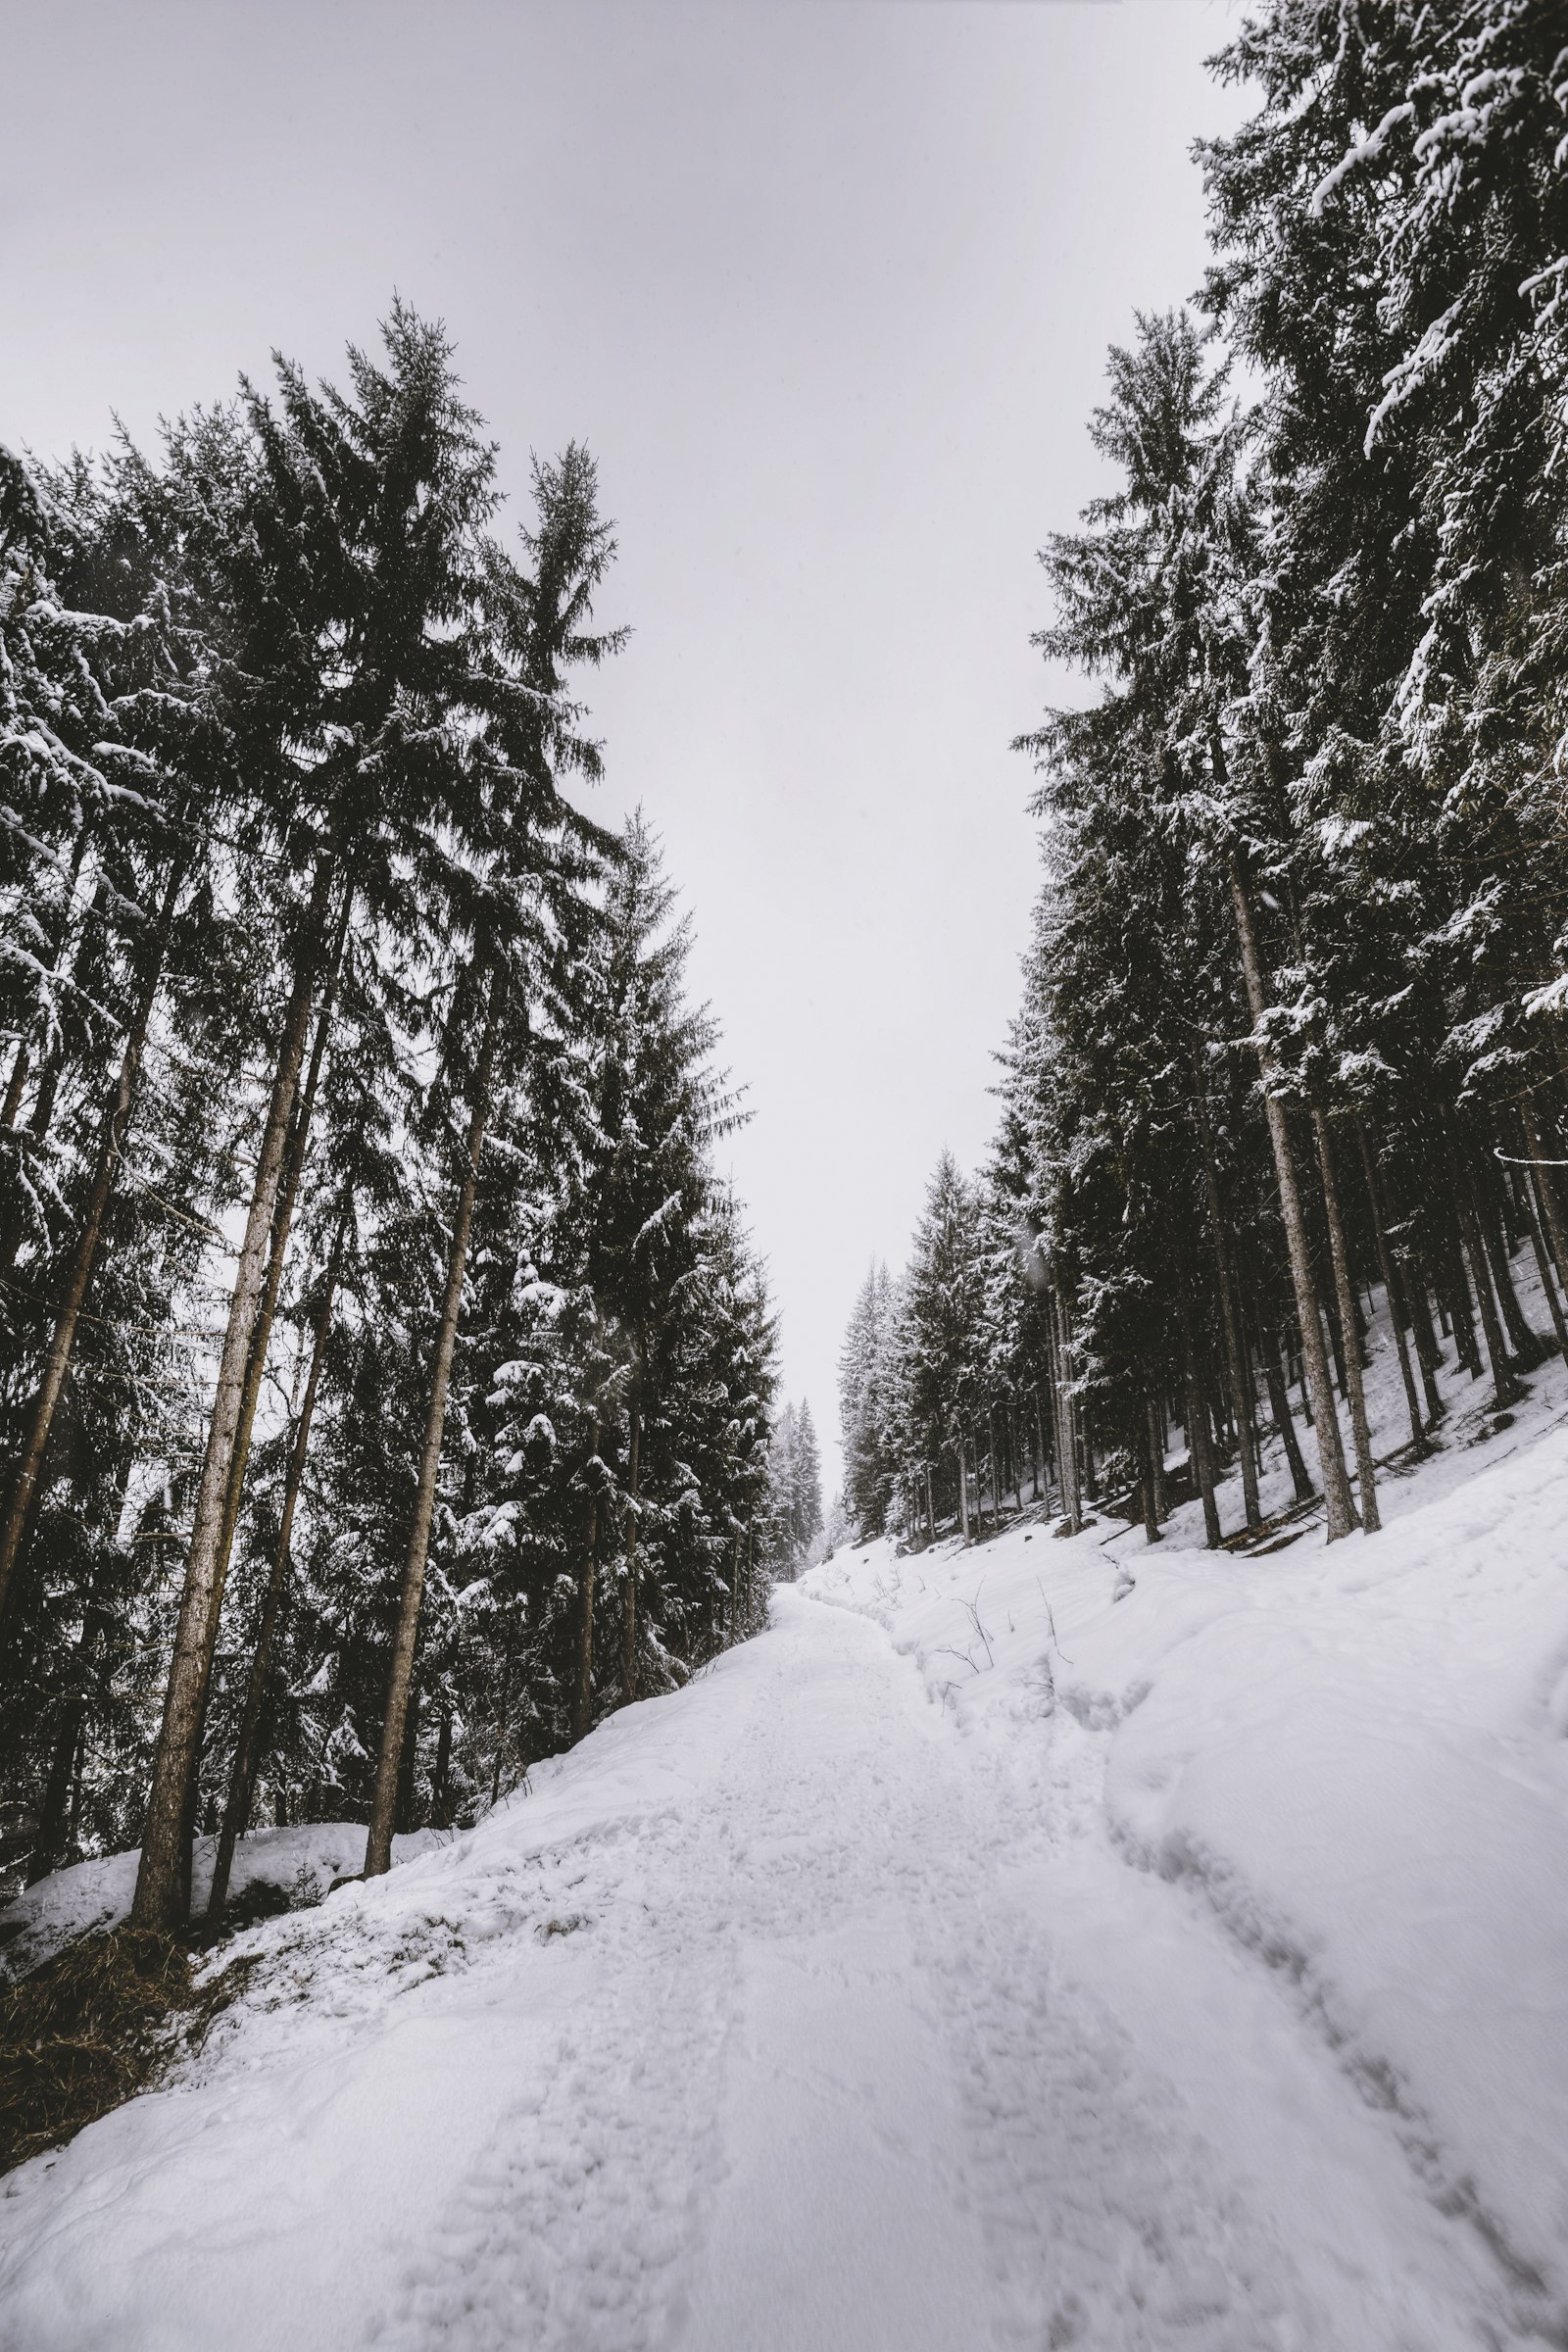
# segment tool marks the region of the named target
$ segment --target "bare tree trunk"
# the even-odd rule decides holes
[[[1000,1481],[1000,1467],[996,1438],[995,1416],[993,1407],[988,1403],[986,1412],[990,1469],[993,1532],[1000,1532],[1002,1522]]]
[[[485,1030],[473,1085],[464,1176],[452,1234],[410,1538],[403,1570],[398,1616],[389,1666],[388,1689],[365,1867],[368,1879],[389,1870],[404,1730],[412,1679],[450,1380],[482,1152],[489,1114],[492,1077],[506,994],[505,973],[499,965],[492,971]]]
[[[330,1034],[339,972],[356,888],[352,874],[345,883],[338,922],[327,961],[315,1038],[303,1087],[297,1091],[270,1235],[267,1266],[252,1334],[233,1446],[215,1574],[220,1596],[225,1587],[246,1476],[255,1417],[269,1354],[271,1331],[299,1189],[308,1152],[310,1130],[325,1047]],[[194,1811],[209,1695],[204,1688],[191,1775],[181,1870],[181,1913],[189,1913],[191,1858],[195,1830]]]
[[[623,1661],[623,1697],[628,1704],[639,1696],[637,1661],[639,1583],[638,1518],[639,1463],[641,1420],[640,1398],[631,1404],[630,1417],[628,1472],[627,1563]]]
[[[1526,1318],[1514,1288],[1502,1203],[1501,1186],[1492,1180],[1496,1170],[1482,1163],[1478,1179],[1473,1184],[1477,1214],[1497,1302],[1518,1362],[1526,1371],[1536,1368],[1549,1350]]]
[[[1139,1458],[1142,1511],[1147,1543],[1152,1545],[1163,1540],[1159,1523],[1160,1499],[1154,1454],[1154,1412],[1152,1390],[1147,1385],[1141,1410],[1135,1414],[1136,1450]]]
[[[236,1742],[227,1800],[215,1856],[214,1874],[205,1917],[210,1932],[221,1925],[236,1843],[249,1826],[261,1750],[261,1734],[276,1628],[290,1570],[292,1534],[350,1215],[346,1204],[331,1248],[314,1330],[310,1366],[289,1453],[278,1534],[264,1598]]]
[[[957,1441],[957,1467],[959,1511],[961,1539],[966,1547],[970,1541],[970,1530],[967,1486],[967,1465],[965,1441],[961,1429]]]
[[[1056,1330],[1055,1339],[1057,1369],[1056,1399],[1056,1422],[1059,1477],[1062,1491],[1063,1510],[1074,1536],[1082,1532],[1083,1504],[1075,1399],[1072,1393],[1073,1368],[1069,1319],[1059,1273],[1053,1284]]]
[[[740,1612],[741,1573],[742,1547],[740,1531],[737,1527],[734,1539],[732,1575],[730,1584],[728,1639],[731,1646],[738,1640]]]
[[[70,1366],[81,1311],[94,1266],[141,1063],[151,1014],[161,981],[177,900],[188,870],[188,859],[180,858],[172,869],[158,915],[153,944],[140,995],[124,1044],[116,1089],[103,1131],[95,1173],[56,1316],[40,1384],[29,1417],[0,1534],[0,1619],[4,1613],[22,1549],[56,1411]]]
[[[1160,1396],[1160,1383],[1157,1376],[1149,1384],[1146,1396],[1146,1414],[1152,1484],[1152,1504],[1157,1529],[1168,1514],[1165,1485],[1164,1462],[1166,1434],[1164,1408]]]
[[[293,1119],[270,1236],[267,1268],[250,1347],[219,1548],[218,1576],[220,1584],[225,1579],[242,1497],[254,1424],[299,1191],[308,1152],[310,1131],[325,1050],[334,1017],[337,986],[355,892],[352,876],[345,883],[337,926],[326,965],[322,994],[311,1054]]]
[[[432,1825],[440,1831],[452,1828],[451,1766],[453,1721],[450,1704],[443,1698],[438,1727],[436,1760],[432,1783]]]
[[[1555,1280],[1551,1269],[1549,1248],[1544,1237],[1537,1204],[1539,1193],[1528,1181],[1524,1192],[1529,1233],[1543,1294],[1550,1314],[1559,1354],[1568,1360],[1568,1324],[1558,1298]]]
[[[1275,1090],[1276,1068],[1271,1048],[1259,1034],[1257,1050],[1289,1258],[1302,1339],[1304,1372],[1311,1398],[1325,1502],[1328,1541],[1348,1536],[1356,1523],[1318,1317],[1318,1303],[1285,1106]],[[1230,889],[1250,1007],[1255,1031],[1267,1008],[1250,901],[1238,854],[1231,852]]]
[[[1205,1403],[1200,1390],[1193,1329],[1189,1285],[1185,1266],[1180,1276],[1180,1307],[1186,1399],[1187,1434],[1192,1466],[1202,1503],[1206,1544],[1210,1548],[1218,1547],[1223,1538],[1216,1498]]]
[[[1376,1494],[1375,1468],[1365,1398],[1355,1299],[1350,1277],[1347,1244],[1327,1117],[1316,1103],[1311,1109],[1325,1207],[1344,1349],[1364,1533],[1378,1532],[1381,1525]]]
[[[1256,1464],[1251,1370],[1247,1358],[1246,1336],[1238,1313],[1225,1244],[1226,1231],[1214,1155],[1213,1140],[1196,1043],[1191,1048],[1195,1113],[1199,1134],[1227,1364],[1237,1418],[1246,1525],[1258,1527],[1261,1518]]]
[[[330,897],[334,858],[323,850],[318,863],[260,1151],[250,1211],[236,1274],[197,1496],[163,1720],[155,1757],[132,1917],[135,1925],[172,1932],[183,1924],[186,1899],[186,1829],[222,1592],[219,1554],[243,1390],[303,1056],[320,934]]]
[[[64,1701],[58,1724],[35,1843],[26,1874],[26,1885],[31,1886],[60,1867],[70,1857],[72,1822],[79,1792],[80,1758],[103,1627],[97,1578],[86,1595],[81,1631],[74,1661],[74,1685]]]
[[[1542,1207],[1561,1282],[1568,1288],[1568,1228],[1565,1224],[1555,1181],[1555,1171],[1547,1167],[1542,1146],[1539,1125],[1533,1103],[1528,1094],[1522,1098],[1520,1107],[1532,1168],[1531,1172]]]
[[[1445,1273],[1446,1294],[1456,1356],[1472,1379],[1481,1379],[1484,1370],[1475,1333],[1473,1307],[1462,1244],[1462,1221],[1457,1209],[1458,1184],[1446,1134],[1439,1124],[1438,1147],[1448,1160],[1446,1197],[1435,1211]]]
[[[1038,1384],[1033,1388],[1035,1445],[1033,1490],[1033,1500],[1038,1503],[1041,1498],[1042,1475],[1046,1467],[1046,1451]]]
[[[1523,1394],[1511,1371],[1503,1336],[1492,1291],[1486,1257],[1465,1168],[1459,1152],[1450,1145],[1449,1163],[1453,1178],[1465,1251],[1468,1256],[1492,1372],[1496,1410],[1506,1410]]]
[[[1400,1288],[1389,1247],[1380,1185],[1364,1122],[1357,1117],[1356,1130],[1390,1321],[1393,1331],[1406,1398],[1414,1450],[1419,1457],[1430,1450],[1401,1315]]]
[[[573,1700],[572,1735],[574,1742],[583,1740],[592,1728],[593,1706],[594,1637],[597,1562],[598,1517],[598,1493],[596,1485],[590,1495],[587,1544],[580,1579],[580,1606],[577,1683]],[[596,1419],[592,1425],[590,1463],[598,1459],[600,1425]],[[736,1592],[732,1590],[732,1615],[736,1604]],[[739,1543],[737,1538],[737,1569],[739,1558]]]
[[[1410,1308],[1412,1329],[1429,1421],[1442,1420],[1446,1409],[1435,1377],[1444,1360],[1432,1320],[1424,1269],[1414,1261],[1413,1253],[1406,1250],[1401,1255],[1400,1262],[1407,1301]]]
[[[1272,1415],[1291,1470],[1295,1502],[1301,1504],[1313,1500],[1314,1493],[1296,1432],[1276,1336],[1259,1324],[1260,1350]]]

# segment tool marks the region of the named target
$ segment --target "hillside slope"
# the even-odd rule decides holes
[[[1066,1541],[1027,1518],[971,1551],[857,1548],[776,1595],[771,1628],[678,1694],[620,1713],[475,1833],[240,1938],[250,1980],[207,2044],[168,2082],[2,2184],[0,2305],[16,2352],[424,2345],[953,2352],[985,2343],[1211,2352],[1433,2352],[1568,2339],[1568,1444],[1556,1368],[1513,1426],[1471,1449],[1462,1427],[1418,1477],[1390,1484],[1385,1534],[1249,1559],[1194,1550],[1190,1509],[1156,1550],[1112,1520]]]

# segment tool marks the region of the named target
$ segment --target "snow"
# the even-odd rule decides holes
[[[109,1931],[129,1917],[140,1854],[134,1849],[59,1870],[0,1908],[0,1980],[19,1978],[84,1934]],[[338,1878],[357,1875],[364,1866],[366,1835],[364,1824],[335,1822],[257,1831],[237,1842],[230,1875],[230,1903],[242,1906],[245,1896],[258,1886],[278,1890],[299,1908],[318,1902]],[[211,1886],[216,1838],[208,1837],[196,1840],[192,1861],[193,1907],[200,1917]],[[443,1842],[436,1832],[422,1831],[392,1839],[394,1867]]]
[[[962,2352],[986,2344],[1128,2352],[1457,2352],[1564,2339],[1568,2285],[1568,1378],[1551,1365],[1505,1426],[1455,1377],[1443,1450],[1416,1474],[1384,1481],[1385,1532],[1326,1547],[1314,1523],[1285,1551],[1205,1554],[1192,1504],[1157,1547],[1112,1519],[1060,1539],[1037,1516],[971,1549],[857,1546],[776,1594],[770,1629],[673,1695],[619,1713],[477,1829],[235,1940],[248,1969],[233,2004],[165,2084],[0,2182],[0,2334],[18,2352],[538,2347],[541,2352]],[[1369,1387],[1380,1453],[1397,1445],[1400,1391],[1381,1326]]]

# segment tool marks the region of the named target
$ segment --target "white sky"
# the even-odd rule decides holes
[[[1047,615],[1034,552],[1096,486],[1084,422],[1133,311],[1182,300],[1203,267],[1201,194],[1189,144],[1241,111],[1200,70],[1233,22],[1224,0],[810,0],[526,5],[520,0],[79,6],[0,0],[6,125],[0,168],[0,438],[53,454],[105,441],[113,409],[143,439],[159,414],[224,393],[279,345],[315,372],[337,372],[345,340],[370,341],[393,288],[453,331],[469,392],[501,442],[504,478],[521,493],[529,456],[581,436],[595,450],[622,554],[603,613],[637,633],[593,699],[611,763],[603,814],[643,802],[699,929],[694,968],[755,1114],[732,1158],[782,1313],[786,1389],[808,1397],[836,1478],[836,1352],[855,1290],[874,1252],[898,1264],[943,1144],[973,1166],[993,1130],[992,1055],[1012,1013],[1036,875],[1027,767],[1006,746],[1038,717],[1047,682],[1027,636]]]

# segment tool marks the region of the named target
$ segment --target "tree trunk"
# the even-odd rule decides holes
[[[1313,1500],[1314,1493],[1296,1432],[1276,1334],[1259,1324],[1260,1348],[1271,1410],[1292,1476],[1294,1498],[1298,1505]]]
[[[1484,1248],[1464,1167],[1457,1152],[1450,1147],[1449,1163],[1453,1178],[1465,1251],[1468,1256],[1493,1377],[1495,1409],[1504,1411],[1523,1394],[1511,1371],[1503,1335],[1493,1296]]]
[[[299,1188],[308,1152],[309,1136],[322,1061],[333,1016],[336,989],[356,887],[352,874],[345,883],[338,921],[325,966],[321,1002],[304,1086],[297,1092],[271,1228],[267,1268],[250,1342],[219,1543],[215,1579],[220,1596],[225,1588],[249,1457],[254,1422],[269,1354],[271,1331]],[[204,1688],[197,1733],[182,1865],[182,1912],[189,1913],[193,1808],[210,1692]]]
[[[1546,1166],[1534,1105],[1527,1094],[1520,1106],[1535,1186],[1544,1213],[1561,1282],[1568,1288],[1568,1228],[1565,1224],[1555,1182],[1555,1171]]]
[[[72,1825],[79,1795],[81,1747],[92,1694],[90,1689],[102,1629],[96,1579],[86,1597],[81,1631],[74,1656],[74,1686],[65,1699],[59,1719],[35,1843],[26,1874],[26,1886],[37,1884],[68,1860],[72,1841]]]
[[[1152,1484],[1152,1502],[1156,1529],[1168,1515],[1164,1470],[1166,1431],[1164,1409],[1160,1395],[1160,1384],[1157,1378],[1147,1387],[1146,1414]]]
[[[630,1411],[628,1469],[627,1559],[623,1660],[623,1698],[631,1704],[639,1696],[637,1664],[639,1585],[638,1521],[639,1469],[641,1417],[640,1400],[633,1400]]]
[[[594,1626],[596,1588],[598,1518],[598,1487],[590,1494],[587,1544],[580,1580],[580,1604],[578,1669],[572,1720],[573,1742],[583,1740],[592,1728],[593,1702]],[[600,1423],[596,1420],[592,1426],[590,1463],[597,1460],[600,1441]],[[732,1597],[732,1618],[738,1603],[739,1541],[737,1537],[736,1556],[737,1576]]]
[[[217,1574],[220,1587],[225,1579],[243,1493],[253,1430],[298,1195],[308,1152],[310,1131],[324,1054],[333,1019],[338,979],[355,894],[353,877],[345,883],[337,926],[324,973],[322,997],[305,1081],[296,1105],[270,1241],[268,1262],[248,1357],[220,1543]]]
[[[1056,1322],[1056,1424],[1059,1479],[1062,1491],[1063,1510],[1074,1536],[1082,1532],[1083,1506],[1075,1398],[1072,1394],[1073,1370],[1069,1321],[1059,1274],[1054,1282],[1054,1300]]]
[[[1496,1298],[1517,1361],[1524,1370],[1534,1370],[1550,1350],[1526,1319],[1513,1283],[1503,1206],[1502,1187],[1495,1180],[1495,1162],[1483,1164],[1479,1178],[1474,1185],[1478,1221],[1487,1252]]]
[[[39,1390],[32,1406],[0,1535],[0,1620],[4,1614],[23,1545],[55,1415],[71,1362],[80,1315],[93,1269],[128,1120],[151,1015],[161,982],[178,896],[188,871],[188,859],[180,858],[172,869],[159,912],[148,967],[122,1052],[115,1095],[104,1127],[94,1178],[53,1327]]]
[[[451,1765],[453,1719],[450,1705],[443,1701],[439,1718],[436,1758],[432,1783],[432,1823],[437,1829],[445,1831],[452,1827],[451,1781]]]
[[[1348,1534],[1356,1523],[1318,1317],[1317,1298],[1285,1107],[1274,1087],[1276,1069],[1271,1049],[1259,1034],[1256,1045],[1290,1264],[1302,1339],[1304,1374],[1311,1397],[1330,1543]],[[1238,854],[1232,851],[1229,871],[1230,889],[1250,1007],[1255,1032],[1267,1008],[1250,897]]]
[[[1348,1250],[1327,1116],[1315,1103],[1311,1111],[1317,1150],[1344,1348],[1364,1533],[1379,1532],[1381,1523],[1376,1494],[1375,1466],[1365,1398],[1355,1298],[1350,1277]]]
[[[1389,1317],[1395,1340],[1412,1434],[1412,1446],[1418,1457],[1430,1451],[1402,1319],[1400,1288],[1388,1242],[1382,1198],[1375,1162],[1363,1120],[1356,1118],[1356,1131]]]
[[[1396,1259],[1401,1278],[1405,1301],[1408,1307],[1429,1423],[1443,1419],[1446,1410],[1435,1375],[1445,1360],[1433,1323],[1425,1269],[1417,1260],[1414,1250],[1407,1245],[1398,1251]]]
[[[1205,1404],[1200,1390],[1193,1330],[1189,1283],[1183,1267],[1179,1290],[1189,1452],[1196,1483],[1201,1495],[1207,1548],[1218,1548],[1222,1539],[1222,1528],[1216,1500]]]
[[[402,1575],[398,1615],[389,1666],[387,1695],[365,1866],[367,1879],[389,1870],[404,1730],[411,1687],[448,1395],[484,1139],[489,1115],[491,1083],[506,994],[505,972],[499,965],[492,971],[485,1030],[472,1089],[464,1177],[453,1226],[410,1538]]]
[[[1555,1335],[1558,1353],[1568,1360],[1568,1324],[1558,1298],[1556,1286],[1549,1260],[1549,1250],[1538,1212],[1536,1192],[1528,1182],[1523,1192],[1529,1234],[1544,1298],[1547,1305]]]
[[[1152,1545],[1163,1540],[1159,1523],[1159,1496],[1154,1458],[1154,1415],[1152,1392],[1146,1388],[1142,1408],[1135,1415],[1136,1451],[1139,1459],[1142,1511],[1147,1543]]]
[[[967,1546],[970,1541],[970,1531],[967,1487],[967,1466],[965,1442],[961,1430],[957,1442],[957,1471],[960,1529],[963,1545]]]
[[[1446,1196],[1438,1214],[1446,1273],[1449,1313],[1456,1355],[1473,1380],[1482,1378],[1483,1369],[1480,1350],[1476,1341],[1473,1308],[1462,1245],[1462,1223],[1455,1209],[1457,1188],[1446,1136],[1441,1136],[1442,1149],[1449,1159],[1449,1183]]]
[[[742,1544],[740,1531],[737,1526],[734,1539],[732,1575],[730,1585],[728,1623],[728,1644],[733,1645],[738,1641],[740,1613]]]
[[[999,1533],[1002,1525],[1000,1481],[1000,1468],[996,1438],[995,1415],[992,1406],[988,1404],[986,1413],[990,1468],[993,1532]]]
[[[1237,1307],[1225,1242],[1227,1227],[1223,1214],[1211,1129],[1196,1043],[1191,1048],[1194,1098],[1221,1314],[1228,1372],[1235,1405],[1242,1469],[1245,1522],[1249,1528],[1259,1526],[1261,1520],[1254,1441],[1251,1370],[1247,1358],[1246,1338]]]
[[[184,1924],[186,1829],[222,1594],[220,1552],[236,1431],[305,1045],[320,934],[330,897],[334,860],[329,850],[318,858],[259,1154],[253,1196],[236,1274],[197,1495],[164,1714],[154,1764],[132,1917],[135,1925],[173,1933]]]
[[[421,1690],[416,1670],[411,1675],[409,1697],[405,1715],[405,1726],[398,1765],[393,1835],[411,1835],[417,1826],[416,1809],[416,1765],[418,1734],[421,1710]]]
[[[236,1843],[248,1829],[261,1754],[261,1739],[275,1633],[289,1575],[292,1536],[349,1218],[346,1205],[334,1240],[323,1282],[322,1299],[315,1323],[310,1366],[289,1453],[278,1535],[268,1579],[237,1737],[228,1795],[215,1857],[214,1874],[205,1917],[210,1932],[221,1925]]]

